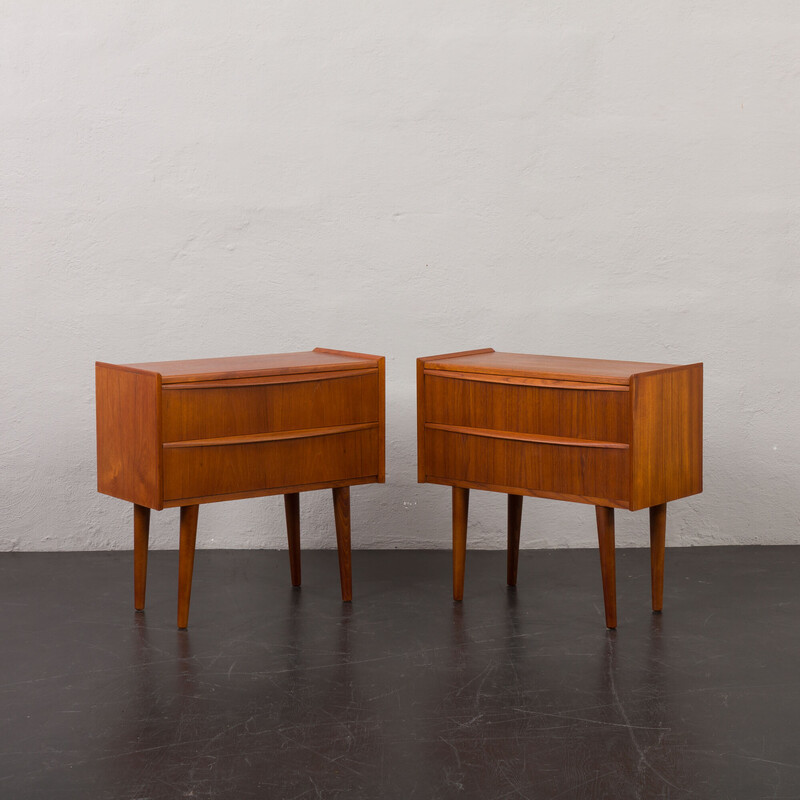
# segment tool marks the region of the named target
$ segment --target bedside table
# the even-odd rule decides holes
[[[98,491],[134,503],[134,590],[136,610],[144,609],[150,510],[180,506],[178,628],[187,627],[199,505],[203,503],[284,494],[292,585],[301,585],[299,492],[332,487],[343,601],[352,600],[349,486],[384,481],[384,357],[317,348],[309,352],[120,365],[96,363]]]
[[[663,572],[667,502],[702,492],[702,363],[685,366],[502,353],[487,349],[418,358],[418,481],[453,486],[453,591],[456,601],[463,597],[469,488],[508,494],[508,585],[516,585],[523,495],[587,503],[596,507],[606,626],[616,628],[614,509],[650,509],[652,610],[661,611],[663,599]]]

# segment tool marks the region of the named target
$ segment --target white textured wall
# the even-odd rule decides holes
[[[387,484],[353,489],[354,542],[357,547],[449,547],[449,489],[415,484],[415,356],[486,346],[512,351],[706,364],[706,492],[671,506],[670,544],[798,542],[800,411],[800,9],[796,1],[623,2],[296,2],[51,2],[7,0],[0,5],[0,235],[2,370],[0,549],[126,548],[131,545],[131,506],[95,493],[93,362],[158,360],[332,347],[387,355]],[[200,546],[285,547],[280,497],[205,506],[201,511]],[[595,545],[594,514],[588,506],[527,499],[522,538],[526,547]],[[469,543],[479,548],[505,545],[503,497],[474,492]],[[332,505],[327,492],[302,496],[305,546],[333,546]],[[647,514],[618,514],[618,543],[645,544]],[[177,510],[154,514],[153,547],[177,546]]]

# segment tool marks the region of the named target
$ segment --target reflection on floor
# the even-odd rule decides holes
[[[605,631],[598,560],[594,551],[528,551],[521,554],[519,587],[507,589],[503,552],[469,552],[464,603],[455,605],[450,596],[449,552],[355,551],[353,604],[340,603],[335,552],[304,552],[302,590],[291,590],[287,553],[264,551],[198,551],[189,631],[176,631],[177,554],[151,553],[146,614],[133,613],[131,553],[0,554],[0,798],[35,798],[387,798],[723,798],[800,797],[800,548],[727,548],[668,549],[664,614],[649,612],[649,561],[646,549],[618,552],[618,630]]]

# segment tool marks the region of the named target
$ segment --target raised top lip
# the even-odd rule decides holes
[[[582,382],[628,385],[632,376],[638,374],[672,370],[682,368],[689,365],[553,356],[499,352],[487,348],[480,350],[426,357],[421,358],[425,368],[446,371],[529,377],[556,380],[570,380]]]
[[[308,351],[213,358],[119,364],[96,363],[100,365],[133,371],[159,374],[164,384],[288,374],[296,374],[370,368],[375,368],[382,357],[379,356],[318,348]]]

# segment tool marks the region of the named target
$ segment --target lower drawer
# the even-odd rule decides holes
[[[377,427],[353,432],[273,441],[173,448],[164,447],[164,501],[169,501],[257,491],[373,476],[378,474],[378,431]]]
[[[444,481],[451,480],[479,484],[487,488],[514,488],[554,495],[569,495],[571,499],[586,498],[588,502],[606,499],[622,505],[626,504],[630,493],[630,466],[628,449],[572,446],[491,438],[433,429],[425,429],[425,471],[427,477]]]

